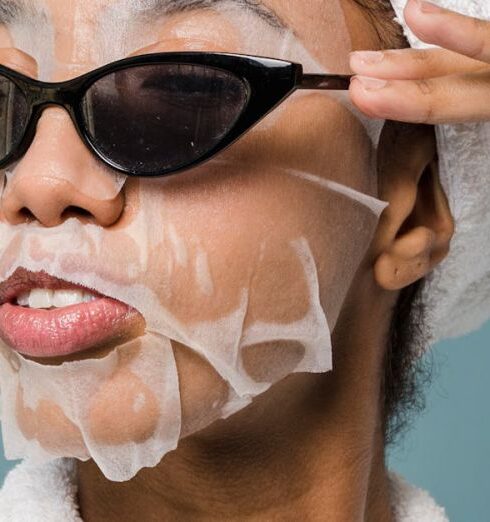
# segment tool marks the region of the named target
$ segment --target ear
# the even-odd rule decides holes
[[[434,130],[432,126],[424,125],[402,124],[389,121],[386,125],[381,138],[378,156],[379,197],[389,202],[389,206],[385,211],[379,225],[374,243],[376,255],[374,270],[375,280],[385,290],[399,290],[426,276],[447,255],[454,230],[454,223],[444,191],[440,183]]]

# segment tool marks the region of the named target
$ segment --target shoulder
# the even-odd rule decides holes
[[[36,465],[23,461],[8,473],[0,493],[0,522],[27,522],[46,521],[81,522],[76,501],[76,482],[75,467],[72,459],[59,459],[42,465]]]

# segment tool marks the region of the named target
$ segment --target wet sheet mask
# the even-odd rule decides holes
[[[94,290],[136,308],[145,320],[145,333],[97,357],[48,365],[27,358],[0,343],[0,371],[2,430],[7,459],[27,457],[40,462],[63,456],[94,459],[108,480],[129,481],[141,468],[155,466],[180,440],[241,409],[283,377],[296,372],[325,372],[332,369],[331,335],[352,280],[365,255],[386,204],[376,198],[376,149],[380,123],[369,130],[336,92],[297,93],[246,136],[214,160],[177,176],[156,180],[129,180],[125,187],[127,210],[115,226],[107,228],[73,218],[49,229],[36,222],[16,225],[0,222],[0,280],[5,280],[18,269],[46,273]],[[152,37],[160,51],[193,48],[211,35],[222,50],[268,55],[302,62],[317,73],[326,69],[295,35],[223,2],[214,9],[163,16]],[[328,1],[332,25],[339,33],[328,36],[332,54],[332,71],[344,64],[350,47],[338,4]],[[125,11],[120,9],[121,25],[125,27]],[[144,12],[142,2],[132,6]]]

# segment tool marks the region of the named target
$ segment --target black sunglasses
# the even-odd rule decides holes
[[[34,80],[4,66],[0,66],[0,169],[20,158],[26,152],[34,137],[38,120],[46,107],[56,105],[67,110],[83,142],[108,166],[128,175],[137,176],[163,176],[187,169],[207,160],[234,142],[297,89],[344,90],[349,88],[351,76],[344,75],[304,74],[300,64],[274,59],[236,54],[197,52],[173,52],[149,54],[119,60],[71,80],[58,83],[48,83]]]

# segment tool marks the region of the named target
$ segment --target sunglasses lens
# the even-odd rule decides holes
[[[211,67],[198,65],[169,63],[135,66],[109,74],[96,81],[87,91],[83,103],[86,128],[92,142],[102,156],[115,166],[135,174],[159,174],[190,165],[215,147],[231,129],[243,110],[248,100],[248,91],[244,82],[229,72]]]
[[[27,101],[21,90],[12,81],[5,77],[0,76],[0,160],[2,160],[10,154],[20,142],[23,135],[28,118],[28,106]]]

